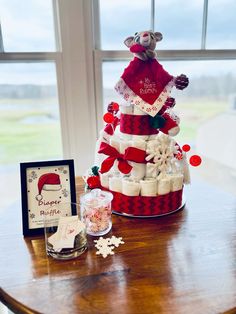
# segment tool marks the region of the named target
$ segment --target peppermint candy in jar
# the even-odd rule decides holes
[[[86,226],[86,230],[87,234],[95,236],[99,236],[103,235],[107,233],[111,230],[112,225],[111,214],[112,214],[111,207],[111,202],[113,198],[112,193],[104,191],[100,189],[93,189],[92,191],[86,194],[82,195],[80,199],[81,209],[81,218],[83,222],[84,222]]]

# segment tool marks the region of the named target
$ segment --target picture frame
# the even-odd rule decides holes
[[[76,192],[75,183],[74,160],[70,159],[66,160],[42,161],[20,163],[21,191],[22,215],[23,236],[30,236],[44,234],[44,215],[49,213],[52,218],[52,226],[58,218],[59,212],[56,205],[66,203],[66,211],[70,215],[76,215]]]

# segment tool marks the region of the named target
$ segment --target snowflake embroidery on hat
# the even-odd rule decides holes
[[[164,134],[158,134],[157,138],[154,140],[148,142],[146,151],[147,153],[146,161],[152,161],[152,163],[148,163],[147,166],[154,177],[155,175],[156,177],[157,172],[166,173],[171,167],[172,159],[174,158],[174,154],[177,154],[177,148],[175,145],[175,141],[171,138],[168,136]]]

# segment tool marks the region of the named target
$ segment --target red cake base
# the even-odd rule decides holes
[[[104,189],[112,193],[114,197],[112,203],[112,209],[115,213],[127,215],[132,216],[156,216],[161,215],[168,214],[177,210],[182,206],[182,199],[183,189],[175,192],[171,192],[165,195],[160,195],[155,197],[137,196],[127,196],[120,193],[111,191]]]

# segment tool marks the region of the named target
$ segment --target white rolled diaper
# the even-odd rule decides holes
[[[110,145],[115,148],[119,153],[120,151],[120,140],[116,138],[112,137],[111,136],[109,143],[110,141]]]
[[[136,141],[136,140],[140,141],[144,141],[148,139],[149,137],[149,135],[132,135],[132,140]]]
[[[134,140],[134,138],[131,142],[131,146],[134,147],[135,147],[142,150],[146,150],[146,141],[141,139],[139,140]]]
[[[133,162],[129,162],[129,164],[133,167],[130,173],[131,178],[135,180],[139,180],[144,178],[146,173],[146,164],[144,164]]]
[[[171,190],[171,182],[170,178],[163,178],[158,180],[157,190],[157,194],[159,195],[163,195],[168,194]]]
[[[125,150],[129,147],[130,147],[132,142],[130,141],[126,141],[120,140],[120,153],[123,154],[124,154]]]
[[[141,110],[136,106],[134,106],[133,110],[133,114],[136,115],[149,115],[147,113]]]
[[[116,192],[118,192],[122,193],[122,177],[120,176],[114,176],[109,178],[109,190]]]
[[[147,163],[146,166],[146,173],[145,177],[150,178],[156,178],[158,174],[158,169],[156,165],[156,164],[151,163]]]
[[[141,196],[156,196],[157,194],[157,181],[158,180],[154,179],[146,178],[148,179],[140,180],[141,190]]]
[[[120,138],[125,141],[128,141],[132,139],[132,135],[130,134],[128,134],[120,132]]]
[[[171,190],[172,192],[177,191],[182,189],[183,185],[183,181],[184,177],[183,174],[172,174],[171,177]]]
[[[131,196],[138,196],[140,192],[140,183],[138,182],[136,182],[128,178],[123,178],[122,181],[122,192],[124,195]]]
[[[158,138],[158,134],[152,134],[151,136],[150,134],[148,140],[151,141],[152,140],[156,140]]]
[[[109,173],[105,173],[101,174],[101,173],[99,174],[100,180],[102,187],[109,188],[109,179],[110,175]]]
[[[133,114],[134,107],[133,106],[133,105],[126,106],[122,105],[120,105],[119,109],[121,113],[126,114]]]

